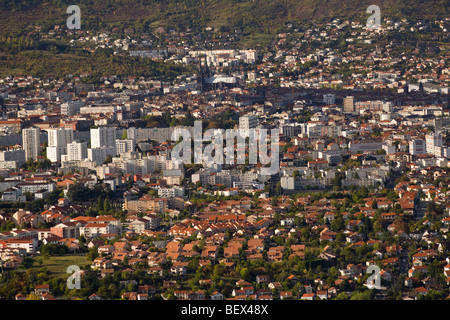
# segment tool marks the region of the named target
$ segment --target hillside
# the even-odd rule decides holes
[[[169,26],[176,29],[191,28],[196,29],[208,26],[217,27],[241,27],[247,32],[257,31],[264,33],[273,33],[287,21],[316,20],[335,18],[352,19],[361,21],[367,18],[366,10],[369,5],[376,4],[380,7],[382,17],[391,17],[413,19],[430,19],[449,16],[450,0],[434,0],[430,1],[410,0],[381,0],[377,1],[369,0],[356,1],[352,0],[135,0],[109,0],[105,1],[85,0],[50,0],[46,1],[40,0],[26,1],[0,0],[0,34],[21,33],[32,29],[35,25],[64,24],[68,16],[65,12],[68,5],[77,4],[81,9],[83,26],[95,29],[110,25],[119,25],[132,26],[139,29],[146,29],[158,26]]]
[[[131,34],[151,37],[155,44],[154,48],[164,47],[170,43],[178,43],[181,39],[160,39],[156,31],[158,27],[163,27],[167,30],[173,29],[180,33],[190,30],[189,39],[200,37],[194,41],[199,48],[203,47],[208,48],[216,40],[222,44],[227,41],[228,32],[232,35],[239,29],[239,36],[230,41],[228,45],[235,47],[255,48],[265,50],[272,43],[276,35],[289,23],[294,24],[303,31],[311,27],[310,21],[317,25],[338,18],[342,20],[365,22],[369,15],[366,10],[370,5],[375,4],[373,0],[229,0],[78,0],[26,0],[20,1],[0,0],[0,76],[15,74],[31,74],[41,76],[60,76],[72,73],[77,74],[95,71],[97,75],[104,74],[128,74],[152,76],[167,79],[173,79],[181,72],[185,72],[184,68],[163,62],[143,61],[139,59],[123,56],[116,56],[112,46],[105,50],[100,50],[83,44],[76,46],[69,44],[73,39],[71,33],[66,34],[67,6],[77,3],[81,10],[81,27],[83,34],[104,30],[112,34],[111,42],[121,37],[126,38]],[[434,0],[425,2],[418,0],[379,0],[376,4],[380,7],[382,19],[392,18],[413,21],[423,19],[432,21],[450,16],[450,0]],[[214,31],[202,40],[206,27],[211,27]]]

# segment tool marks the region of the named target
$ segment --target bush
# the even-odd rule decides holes
[[[45,256],[61,255],[64,254],[68,252],[68,247],[65,245],[51,244],[41,245],[40,250],[41,254]]]

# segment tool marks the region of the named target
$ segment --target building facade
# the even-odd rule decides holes
[[[40,132],[39,128],[27,128],[22,131],[22,136],[23,148],[25,152],[25,156],[26,160],[36,160],[38,155],[40,154]]]

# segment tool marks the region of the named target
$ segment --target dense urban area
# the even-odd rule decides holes
[[[450,298],[450,191],[449,38],[450,18],[433,21],[384,18],[381,28],[368,29],[365,21],[334,19],[323,23],[305,22],[286,23],[266,46],[240,47],[243,29],[206,27],[199,32],[162,27],[144,33],[128,27],[70,30],[64,25],[37,25],[24,36],[0,38],[2,49],[10,53],[65,42],[65,50],[87,51],[97,55],[99,67],[73,75],[62,64],[52,76],[47,75],[47,66],[30,58],[25,75],[3,74],[0,83],[0,300],[334,300],[442,300]],[[171,151],[180,141],[172,138],[184,129],[193,134],[195,121],[201,121],[203,131],[237,129],[242,133],[254,129],[279,129],[279,141],[270,147],[280,150],[277,174],[261,175],[263,164],[216,163],[210,167],[199,163],[177,163]],[[80,286],[75,288],[68,285],[69,267],[79,267]],[[377,267],[380,286],[370,283],[372,265]],[[250,157],[248,143],[243,151]]]

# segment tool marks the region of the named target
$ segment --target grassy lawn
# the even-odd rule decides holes
[[[92,261],[87,260],[85,256],[81,255],[63,255],[59,256],[54,256],[44,259],[43,256],[36,256],[33,260],[33,265],[31,269],[40,269],[45,268],[48,272],[50,278],[62,278],[67,279],[70,273],[66,273],[68,266],[72,265],[76,265],[82,268],[86,265],[90,264]]]
[[[240,43],[244,48],[253,48],[257,46],[265,47],[269,45],[272,41],[274,39],[274,35],[270,34],[258,33],[254,33],[256,34],[252,34],[244,36]]]

